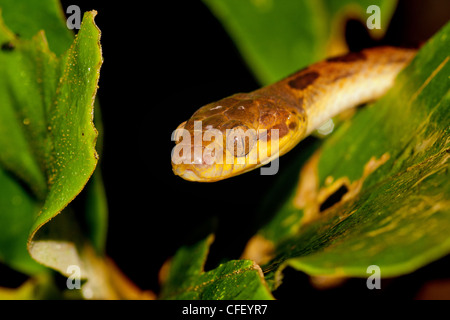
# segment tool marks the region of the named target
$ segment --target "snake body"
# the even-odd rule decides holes
[[[406,66],[415,55],[417,50],[393,47],[376,47],[331,58],[314,64],[293,74],[278,82],[248,93],[239,93],[204,106],[197,110],[190,119],[180,125],[174,138],[177,142],[172,154],[172,164],[174,173],[187,180],[193,181],[212,182],[235,176],[259,167],[286,153],[325,122],[344,110],[379,98],[391,88],[399,71]],[[272,129],[277,129],[277,152],[273,152],[275,144],[271,140],[276,138]],[[212,140],[210,134],[205,134],[208,130],[216,134]],[[222,161],[217,161],[220,154]],[[230,132],[237,133],[230,136]]]

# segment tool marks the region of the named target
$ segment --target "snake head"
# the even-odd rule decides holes
[[[204,106],[195,112],[190,119],[179,125],[172,137],[176,144],[172,151],[172,165],[174,173],[187,180],[193,181],[210,182],[221,180],[252,170],[269,162],[288,151],[296,144],[304,132],[305,124],[298,112],[285,106],[279,106],[275,102],[259,96],[247,94],[237,94],[232,96]],[[288,142],[293,142],[293,137],[297,141],[293,144]]]

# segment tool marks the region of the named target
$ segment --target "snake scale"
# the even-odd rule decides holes
[[[275,83],[248,93],[238,93],[215,102],[210,103],[197,110],[190,119],[182,123],[177,129],[173,137],[177,143],[172,152],[172,167],[175,174],[189,181],[212,182],[235,176],[259,167],[286,153],[325,122],[344,110],[378,99],[391,88],[397,75],[410,61],[417,51],[412,49],[385,46],[366,49],[359,52],[352,52],[345,55],[330,58],[307,67]]]

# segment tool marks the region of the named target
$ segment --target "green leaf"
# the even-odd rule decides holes
[[[49,140],[46,144],[52,147],[43,155],[47,173],[47,181],[49,188],[44,207],[34,223],[32,235],[41,226],[61,211],[83,188],[92,174],[96,166],[98,157],[95,147],[97,132],[93,124],[93,108],[100,68],[102,61],[99,39],[100,33],[93,20],[96,12],[87,12],[83,18],[82,27],[70,49],[59,59],[55,59],[47,49],[41,39],[37,39],[37,46],[41,46],[46,55],[48,67],[53,67],[48,73],[59,72],[59,83],[52,78],[40,80],[49,85],[42,90],[48,93],[46,108],[46,119],[36,119],[41,130],[47,131]],[[44,68],[42,76],[45,77],[46,71]],[[36,48],[31,48],[37,55]]]
[[[0,261],[15,269],[33,276],[23,285],[16,290],[0,288],[0,295],[12,298],[79,298],[112,299],[129,298],[133,299],[152,298],[152,292],[142,292],[130,282],[104,254],[107,226],[107,207],[103,183],[98,170],[93,173],[98,161],[96,145],[101,155],[102,126],[98,104],[95,98],[102,59],[100,41],[100,32],[94,23],[95,11],[85,13],[77,38],[66,28],[64,16],[57,0],[30,1],[26,0],[0,0],[0,8],[9,12],[4,12],[5,19],[14,27],[11,31],[0,17],[0,132],[4,133],[0,139],[0,188],[9,190],[0,194]],[[81,290],[66,292],[55,290],[53,275],[46,266],[50,267],[67,276],[71,275],[68,266],[78,266],[83,282]],[[25,13],[29,13],[26,20],[20,18]],[[20,15],[14,10],[21,9]],[[94,112],[96,128],[93,122]]]
[[[298,177],[297,183],[270,221],[251,242],[263,243],[272,250],[265,257],[266,264],[262,266],[267,280],[271,280],[274,288],[278,285],[278,276],[286,264],[312,275],[352,276],[367,277],[367,268],[371,265],[379,265],[383,277],[396,276],[411,272],[450,253],[450,239],[447,234],[450,227],[450,185],[448,160],[450,152],[450,57],[450,24],[448,24],[423,47],[409,66],[398,77],[395,86],[387,95],[373,105],[365,107],[344,124],[323,143],[306,162],[304,156],[297,160],[304,164],[299,174],[297,162],[287,175]],[[345,192],[338,201],[328,209],[320,210],[322,205],[342,187]],[[286,180],[280,178],[278,190],[282,188]],[[250,250],[249,258],[259,252]],[[279,201],[278,197],[270,201]]]
[[[0,138],[0,164],[5,172],[3,186],[7,183],[16,186],[8,189],[16,193],[15,196],[3,194],[2,218],[5,222],[4,228],[11,228],[11,235],[5,236],[5,242],[11,241],[17,249],[17,255],[23,258],[26,246],[24,234],[28,235],[28,242],[31,255],[41,263],[54,267],[59,264],[48,259],[56,256],[35,248],[40,244],[34,237],[39,229],[63,210],[82,190],[96,167],[98,158],[95,148],[97,132],[93,124],[93,108],[102,58],[99,40],[100,33],[94,22],[95,12],[87,12],[84,17],[81,29],[71,47],[60,58],[50,51],[44,32],[40,32],[30,39],[19,38],[0,21],[0,43],[3,47],[0,53],[0,128],[2,134]],[[12,265],[19,264],[21,269],[28,269],[27,265],[6,252],[15,250],[1,247],[2,259]],[[14,199],[20,206],[12,206],[7,203],[8,199]],[[19,212],[15,215],[13,209]]]
[[[185,246],[179,249],[176,254],[163,269],[166,274],[163,277],[163,288],[159,299],[220,300],[243,299],[273,299],[264,280],[260,267],[250,260],[233,260],[223,264],[212,270],[205,272],[203,269],[213,236],[210,236],[190,246]]]
[[[379,5],[381,14],[381,29],[370,30],[373,36],[379,37],[385,33],[391,16],[395,8],[396,1],[388,0],[347,1],[325,0],[288,1],[260,0],[245,1],[237,0],[202,0],[221,22],[232,38],[249,66],[263,85],[272,83],[308,65],[331,55],[339,54],[346,50],[344,31],[344,24],[347,17],[358,18],[365,23],[370,14],[365,13],[369,5]]]
[[[0,195],[0,261],[8,263],[15,270],[28,274],[35,274],[44,270],[43,266],[32,260],[26,248],[28,234],[34,219],[40,208],[39,204],[29,194],[12,175],[0,167],[0,184],[2,191]]]
[[[49,44],[50,50],[59,56],[65,52],[73,42],[73,34],[66,26],[64,13],[59,0],[16,0],[0,0],[0,6],[5,24],[17,35],[24,39],[30,39],[36,35],[39,31],[44,30]]]

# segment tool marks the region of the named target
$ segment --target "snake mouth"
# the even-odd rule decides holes
[[[211,166],[205,167],[204,165],[186,164],[179,165],[173,165],[173,170],[174,174],[179,176],[184,179],[189,181],[200,182],[211,182],[220,180],[225,179],[229,175],[222,175],[222,171],[223,167],[221,166]],[[197,166],[201,166],[201,168],[197,168]]]
[[[175,174],[188,181],[203,182],[214,182],[229,178],[249,171],[266,164],[270,161],[279,156],[278,148],[275,153],[265,142],[263,146],[261,141],[257,141],[255,148],[244,156],[240,157],[234,157],[227,148],[222,149],[223,153],[223,161],[209,163],[211,160],[208,152],[198,153],[195,157],[194,147],[191,146],[191,154],[183,154],[178,160],[175,152],[172,156],[172,169]],[[205,149],[198,148],[205,152]],[[265,152],[258,152],[263,149]]]
[[[173,170],[174,174],[179,176],[186,180],[191,181],[204,181],[201,177],[197,175],[194,171],[190,169],[183,168],[180,166],[176,166],[178,167],[174,167]]]

